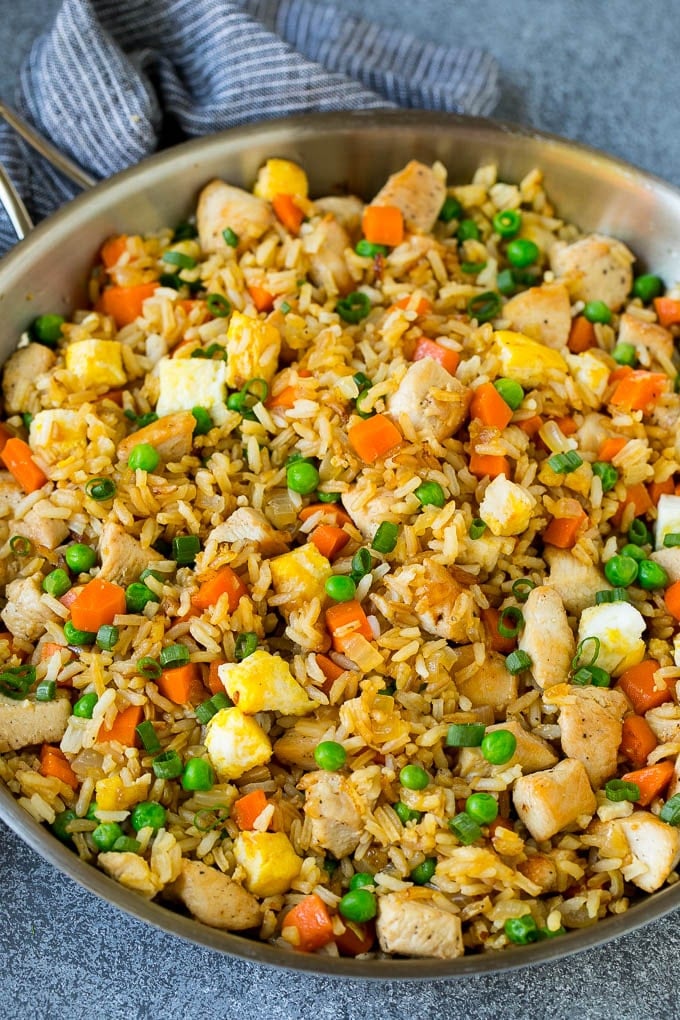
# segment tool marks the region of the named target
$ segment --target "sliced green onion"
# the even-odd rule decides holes
[[[663,543],[663,547],[675,547],[680,546],[680,533],[669,533],[664,536]]]
[[[191,256],[185,254],[174,250],[168,250],[162,256],[162,261],[168,264],[175,265],[181,269],[191,269],[195,268],[197,264],[196,259]]]
[[[612,490],[617,483],[619,475],[617,469],[607,462],[596,462],[592,464],[592,472],[601,479],[603,494]]]
[[[195,711],[195,715],[200,724],[205,725],[219,711],[225,708],[232,707],[233,703],[224,692],[218,692],[209,699],[198,706]]]
[[[9,543],[11,551],[16,555],[23,558],[27,556],[31,553],[33,546],[29,539],[21,535],[14,535],[11,539]]]
[[[482,834],[480,825],[472,819],[466,812],[461,812],[449,821],[449,828],[464,846],[470,845],[480,839]]]
[[[591,685],[597,687],[609,687],[611,680],[610,674],[605,670],[600,667],[592,665],[590,666],[584,666],[576,670],[572,677],[572,683],[577,686],[586,686]]]
[[[511,296],[517,291],[517,282],[513,270],[506,268],[497,274],[496,284],[498,291],[506,297]]]
[[[355,253],[362,257],[372,258],[378,255],[382,255],[385,256],[389,254],[389,248],[384,245],[372,243],[363,238],[356,244]]]
[[[100,502],[107,501],[115,496],[116,486],[111,478],[99,477],[90,479],[87,483],[85,487],[86,494],[95,501]]]
[[[535,582],[528,578],[518,578],[512,585],[511,589],[513,594],[518,601],[523,603],[527,601],[529,594],[536,586]]]
[[[518,635],[524,624],[524,619],[522,611],[518,607],[512,606],[507,606],[501,612],[498,621],[497,630],[500,635],[505,638],[514,638]]]
[[[138,724],[135,728],[145,750],[152,754],[156,754],[161,749],[161,745],[154,727],[150,720],[146,720]]]
[[[373,384],[372,380],[363,372],[358,372],[353,375],[353,381],[355,382],[360,393],[371,388]]]
[[[111,849],[112,852],[119,852],[138,853],[141,848],[141,843],[137,840],[131,837],[125,836],[121,836],[116,840]]]
[[[180,535],[173,538],[172,543],[172,558],[176,561],[178,565],[187,565],[191,564],[195,561],[196,555],[201,551],[201,543],[198,536],[192,534],[188,535]]]
[[[45,702],[54,701],[56,694],[56,681],[43,679],[37,686],[35,693],[36,701]]]
[[[506,657],[506,667],[511,674],[515,675],[531,667],[532,661],[529,655],[522,650],[515,650]]]
[[[242,661],[248,657],[256,651],[258,644],[258,638],[256,632],[242,632],[236,637],[234,655],[236,661]]]
[[[222,236],[225,242],[229,247],[236,248],[239,243],[239,237],[229,226],[222,231]]]
[[[621,601],[625,602],[629,601],[627,593],[624,588],[616,587],[616,588],[597,591],[595,594],[595,604],[597,605]]]
[[[361,547],[354,555],[351,562],[352,572],[361,578],[371,572],[372,566],[372,558],[370,552],[366,547]]]
[[[463,209],[461,203],[453,196],[450,195],[446,197],[438,215],[438,219],[443,222],[448,223],[455,219],[460,219]]]
[[[386,521],[382,521],[378,527],[372,540],[371,547],[375,550],[383,554],[388,554],[394,551],[397,544],[399,529],[398,525],[392,522]]]
[[[203,808],[196,812],[193,819],[193,824],[196,829],[201,832],[208,832],[222,826],[228,820],[230,813],[230,809],[228,805],[224,804],[219,804],[209,808]]]
[[[186,285],[185,283],[178,274],[162,273],[159,277],[159,284],[163,287],[167,287],[179,291],[181,287]]]
[[[159,658],[161,668],[174,668],[186,665],[190,660],[190,653],[188,648],[182,644],[175,644],[164,647],[161,651]]]
[[[371,303],[369,297],[362,292],[355,291],[338,301],[335,307],[336,313],[346,322],[350,324],[356,324],[368,316],[371,310]]]
[[[473,747],[480,746],[485,734],[486,728],[484,724],[472,723],[459,723],[457,724],[451,724],[448,729],[445,743],[447,747]]]
[[[635,518],[630,526],[628,533],[628,538],[631,543],[639,546],[647,544],[651,542],[651,535],[646,525],[640,518]]]
[[[619,779],[613,779],[606,783],[604,789],[607,799],[613,802],[619,802],[626,801],[635,802],[639,800],[640,796],[640,790],[637,784]]]
[[[208,410],[201,406],[195,406],[191,411],[196,423],[193,432],[193,436],[206,435],[213,427],[213,423],[212,418]]]
[[[183,769],[182,760],[174,749],[163,752],[155,757],[152,762],[152,769],[157,778],[164,779],[173,779],[178,777],[182,773]]]
[[[178,223],[173,233],[173,241],[177,241],[190,240],[194,239],[198,236],[198,232],[196,226],[190,222],[185,220]]]
[[[501,309],[501,300],[498,294],[492,291],[488,291],[470,298],[467,304],[467,313],[471,319],[476,319],[479,324],[484,323],[491,320],[497,316]]]
[[[487,527],[486,523],[480,518],[474,518],[471,523],[468,530],[469,537],[474,540],[479,539],[484,533]]]
[[[508,209],[497,212],[493,217],[492,224],[494,231],[504,238],[509,238],[514,236],[520,230],[522,219],[521,213],[517,210],[513,209]]]
[[[36,670],[34,666],[26,665],[12,667],[4,667],[0,668],[0,693],[13,700],[22,700],[36,679]]]
[[[364,419],[372,417],[375,412],[374,408],[371,406],[371,399],[370,390],[362,390],[355,400],[355,409],[357,414]]]
[[[139,659],[136,665],[138,673],[146,678],[154,680],[160,678],[162,671],[160,663],[152,657],[147,656]]]
[[[232,309],[231,304],[226,297],[218,293],[209,293],[206,297],[207,308],[211,315],[217,318],[226,317],[230,315]]]
[[[660,819],[668,824],[675,826],[680,826],[680,794],[676,794],[667,800],[662,808],[659,815]]]
[[[583,463],[582,458],[574,451],[570,451],[555,454],[548,458],[548,464],[552,471],[556,473],[568,474],[579,468]]]
[[[291,306],[288,302],[284,300],[279,307],[280,312],[284,315],[287,315],[291,310]]]
[[[460,221],[457,233],[457,238],[459,242],[463,242],[467,240],[479,240],[480,234],[479,228],[474,220],[470,218],[467,218]]]
[[[595,664],[599,656],[601,648],[601,643],[599,638],[591,635],[583,639],[578,645],[571,665],[572,669],[577,669],[583,666],[587,667]],[[592,642],[592,648],[589,653],[585,651]],[[590,658],[584,661],[589,654]]]
[[[486,267],[486,262],[460,262],[460,268],[463,273],[467,275],[476,275],[482,271]]]
[[[96,636],[96,644],[103,650],[113,650],[119,639],[119,628],[110,624],[102,624],[98,630]]]

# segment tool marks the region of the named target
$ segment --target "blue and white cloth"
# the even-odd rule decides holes
[[[14,107],[59,148],[97,178],[108,177],[171,143],[246,123],[302,112],[399,106],[486,115],[497,102],[497,69],[494,60],[482,50],[466,47],[446,48],[347,14],[329,4],[299,0],[65,0],[52,27],[36,41],[21,70]],[[32,151],[4,123],[0,127],[0,157],[32,214],[37,221],[74,196],[78,189]],[[7,217],[0,213],[0,255],[16,241]]]

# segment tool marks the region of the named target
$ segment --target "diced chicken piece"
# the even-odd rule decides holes
[[[547,585],[541,585],[531,590],[523,609],[524,627],[519,640],[519,648],[531,657],[531,672],[537,684],[542,688],[566,681],[575,651],[575,641],[561,597],[555,588]]]
[[[342,502],[353,523],[365,538],[372,539],[382,521],[397,523],[399,519],[393,510],[395,499],[393,492],[382,490],[373,491],[373,483],[370,479],[360,477],[356,484],[348,491],[342,494]]]
[[[111,877],[115,879],[122,885],[134,891],[148,899],[152,899],[162,889],[162,884],[144,859],[134,852],[125,851],[123,852],[108,852],[100,853],[97,859],[98,865]]]
[[[495,536],[488,529],[478,538],[472,539],[468,533],[459,538],[459,548],[456,562],[461,565],[473,565],[489,573],[494,570],[501,555],[510,555],[514,547],[514,539],[510,537]]]
[[[551,569],[545,583],[556,590],[568,612],[578,615],[587,607],[594,605],[596,592],[610,589],[611,585],[606,580],[600,570],[591,562],[585,563],[577,558],[571,551],[559,549],[555,547],[546,547],[544,555]]]
[[[325,214],[331,214],[344,229],[352,236],[358,234],[360,230],[364,207],[364,203],[356,196],[329,196],[315,200],[314,204],[316,211]]]
[[[447,569],[433,559],[426,559],[420,564],[408,564],[385,576],[384,581],[388,596],[394,603],[401,603],[405,612],[414,614],[425,632],[462,644],[477,640],[479,628],[474,600],[469,590],[455,579]],[[396,616],[401,612],[395,604]]]
[[[14,524],[12,529],[14,533],[22,535],[31,540],[35,545],[52,550],[56,549],[66,538],[69,532],[68,523],[62,518],[50,517],[41,512],[42,508],[48,509],[50,505],[49,500],[43,500],[35,504],[22,519]]]
[[[543,739],[529,732],[515,719],[487,727],[487,732],[503,730],[512,733],[517,743],[515,752],[509,761],[503,764],[502,769],[510,768],[517,764],[521,765],[524,774],[545,770],[556,764],[559,759],[550,745]],[[487,775],[499,770],[486,762],[478,748],[462,748],[459,757],[459,766],[462,775]]]
[[[629,710],[629,704],[623,692],[590,686],[577,687],[566,684],[554,687],[546,694],[544,700],[548,703],[560,704],[559,722],[562,748],[567,757],[581,761],[585,768],[592,786],[597,789],[616,773],[618,752],[621,742],[623,717]]]
[[[518,695],[518,679],[507,670],[504,657],[497,653],[491,652],[484,663],[472,675],[462,679],[455,677],[456,686],[460,695],[469,699],[473,708],[485,706],[490,706],[494,709],[497,718],[501,715],[508,704],[516,699]]]
[[[542,893],[552,892],[556,888],[558,876],[557,866],[546,854],[534,854],[526,860],[517,865],[517,870],[532,882],[539,886]]]
[[[559,283],[552,283],[530,288],[512,297],[503,308],[503,318],[509,320],[511,329],[516,330],[555,349],[560,349],[566,346],[572,322],[569,294],[565,286]]]
[[[622,313],[619,324],[618,343],[632,344],[638,352],[642,349],[647,350],[652,357],[659,356],[665,359],[670,359],[674,349],[673,338],[670,331],[656,323],[648,322],[628,313]]]
[[[282,607],[287,612],[301,608],[315,598],[325,600],[325,583],[332,571],[329,560],[320,553],[314,543],[310,542],[270,561],[273,587],[277,595],[286,597]]]
[[[197,226],[201,248],[207,252],[229,250],[222,232],[229,228],[245,243],[259,238],[274,224],[275,218],[269,203],[242,189],[229,185],[217,178],[204,187],[199,197],[197,212]]]
[[[356,849],[364,829],[365,807],[353,784],[338,772],[316,771],[304,775],[297,787],[305,792],[304,813],[311,823],[313,842],[318,846],[329,851],[337,858],[345,857]]]
[[[645,892],[652,893],[661,887],[680,860],[680,831],[677,827],[666,824],[648,811],[637,811],[628,817],[618,820],[618,824],[624,831],[635,865],[644,865],[646,870],[631,875],[630,880]]]
[[[212,530],[206,542],[216,541],[220,543],[225,542],[230,544],[241,543],[251,543],[257,546],[262,556],[267,557],[275,556],[286,552],[290,541],[288,537],[273,527],[261,512],[250,507],[239,507],[223,523]]]
[[[285,660],[262,649],[258,649],[241,662],[222,664],[219,668],[219,677],[231,700],[244,713],[253,715],[265,711],[277,711],[285,715],[304,715],[314,710],[317,704],[308,697],[304,689],[292,675],[289,665]]]
[[[17,507],[25,497],[25,494],[12,475],[6,471],[0,471],[0,517],[6,517],[13,516]]]
[[[78,412],[61,408],[44,410],[35,414],[30,424],[29,437],[29,444],[33,452],[48,463],[54,463],[67,458],[76,453],[83,454],[87,444],[87,421]]]
[[[31,343],[27,346],[16,350],[9,358],[5,364],[2,384],[6,414],[25,413],[35,414],[41,410],[40,400],[36,384],[42,376],[52,369],[56,360],[55,354],[47,347],[38,343]]]
[[[193,441],[193,432],[196,425],[196,421],[191,411],[181,411],[160,418],[126,437],[117,448],[118,458],[126,461],[131,451],[136,445],[145,443],[154,447],[163,462],[176,462],[191,452]]]
[[[303,250],[307,253],[309,260],[309,276],[315,286],[322,287],[329,294],[344,294],[352,290],[354,282],[346,264],[345,255],[346,249],[351,247],[351,241],[346,229],[335,219],[328,214],[303,238]]]
[[[680,742],[680,706],[671,702],[649,710],[645,713],[645,717],[650,727],[660,743],[674,742]]]
[[[667,573],[671,584],[680,580],[680,547],[662,548],[650,554],[650,559],[659,564]]]
[[[204,742],[211,762],[221,781],[236,779],[258,765],[262,765],[270,760],[272,749],[268,736],[254,719],[246,715],[237,707],[220,709],[208,722]]]
[[[620,676],[625,670],[641,661],[645,653],[645,644],[642,635],[646,627],[645,619],[636,607],[627,602],[602,603],[602,604],[586,608],[581,615],[578,634],[579,643],[590,637],[596,637],[599,642],[598,666],[615,676]]]
[[[239,388],[253,378],[259,378],[269,382],[277,370],[281,344],[281,338],[278,329],[271,323],[236,311],[232,313],[226,336],[227,358],[226,384],[234,388]]]
[[[430,358],[424,358],[412,363],[400,383],[395,393],[388,398],[387,407],[390,415],[398,425],[404,416],[409,420],[418,438],[422,442],[433,439],[439,442],[454,435],[466,418],[472,391],[462,384],[436,361]]]
[[[570,292],[572,299],[587,302],[593,300],[602,300],[614,311],[618,311],[624,304],[632,286],[632,264],[635,257],[622,242],[604,235],[592,234],[570,244],[555,244],[550,253],[552,268],[558,278],[563,278]]]
[[[138,579],[143,570],[162,557],[152,549],[143,548],[138,540],[125,532],[121,526],[112,521],[105,524],[99,537],[98,550],[101,566],[99,577],[125,586]]]
[[[371,205],[396,206],[402,211],[405,227],[410,232],[430,233],[434,225],[446,197],[445,181],[430,167],[413,159],[400,171],[390,176],[386,183],[372,201]]]
[[[504,475],[498,475],[487,486],[479,510],[480,517],[495,536],[507,537],[520,534],[528,527],[536,502],[535,497],[524,487],[507,479]]]
[[[0,615],[7,628],[15,637],[29,641],[35,641],[43,632],[48,621],[54,621],[58,618],[42,601],[41,579],[34,577],[19,577],[9,583],[4,592],[7,602]]]
[[[379,897],[376,930],[382,952],[414,957],[432,957],[440,959],[453,959],[463,955],[464,950],[460,917],[431,904],[413,899],[408,892],[396,892]]]
[[[299,874],[303,863],[285,834],[281,832],[258,832],[242,831],[234,840],[234,854],[237,863],[245,873],[245,885],[250,892],[259,897],[275,896],[287,892]]]
[[[216,868],[200,862],[182,858],[182,873],[166,892],[180,900],[193,916],[203,923],[224,930],[245,930],[258,926],[262,917],[262,910],[256,898],[236,881]]]
[[[30,699],[15,701],[0,694],[0,753],[44,743],[59,743],[63,737],[71,712],[69,699],[60,697],[48,702],[40,702]]]
[[[565,759],[551,769],[520,777],[516,782],[513,792],[513,802],[519,816],[535,840],[539,842],[549,839],[558,832],[585,816],[592,816],[596,809],[597,803],[584,766],[580,761]]]
[[[162,357],[158,363],[159,395],[155,410],[162,420],[176,412],[190,411],[197,406],[209,409],[219,425],[225,408],[227,368],[223,360],[212,360],[205,358],[178,358]]]

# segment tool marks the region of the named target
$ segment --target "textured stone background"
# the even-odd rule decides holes
[[[158,1020],[223,1017],[280,1020],[315,1017],[319,1020],[452,1016],[491,1018],[604,1018],[664,1020],[679,1015],[675,965],[680,951],[678,913],[607,945],[559,962],[501,975],[444,982],[357,984],[280,972],[240,962],[182,942],[135,921],[63,878],[0,823],[0,957],[0,1019],[40,1020],[44,1017]],[[677,0],[600,0],[486,0],[420,0],[416,5],[379,0],[344,0],[344,8],[389,24],[397,24],[438,42],[467,42],[485,46],[501,63],[503,96],[497,116],[544,129],[603,148],[680,185],[680,108],[679,97],[680,5]],[[15,73],[32,40],[58,8],[57,0],[0,0],[0,95],[11,101]]]

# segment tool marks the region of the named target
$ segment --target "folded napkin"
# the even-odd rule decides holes
[[[99,179],[132,165],[158,149],[185,139],[254,121],[303,112],[400,106],[487,115],[497,101],[497,68],[492,58],[477,48],[437,46],[409,34],[345,14],[334,6],[303,0],[65,0],[52,27],[36,41],[21,70],[14,106],[61,150]],[[75,195],[77,189],[2,123],[0,127],[0,157],[36,221]],[[6,215],[0,213],[0,255],[17,241]]]

